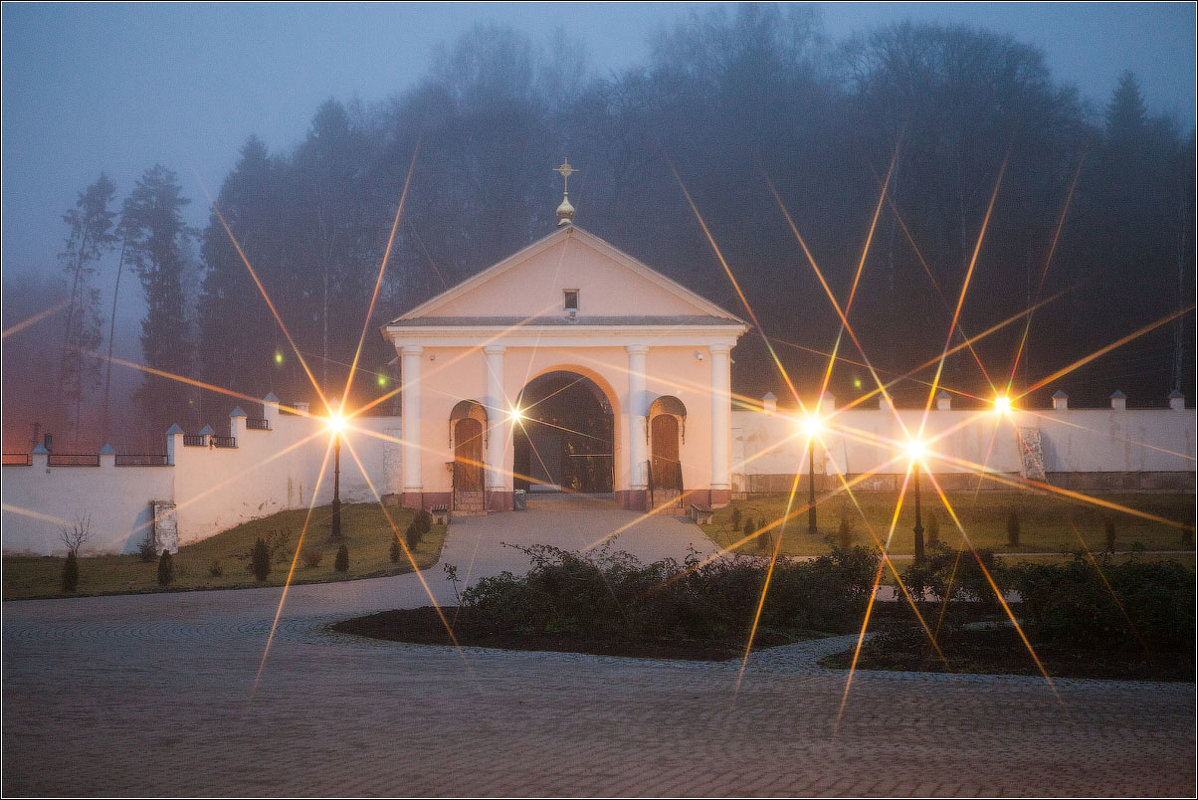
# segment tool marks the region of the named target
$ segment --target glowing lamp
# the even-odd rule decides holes
[[[522,423],[525,419],[525,415],[521,408],[513,407],[508,412],[510,420],[515,423]]]
[[[274,360],[277,365],[281,365],[284,360],[283,354],[280,352],[276,352],[274,355]]]
[[[386,376],[380,374],[377,379],[377,382],[380,387],[385,387],[388,381]]]
[[[1000,414],[1009,414],[1012,409],[1011,399],[1005,395],[994,397],[994,410]]]
[[[908,442],[906,447],[908,455],[911,461],[916,462],[920,461],[926,455],[926,447],[920,440],[912,440]]]
[[[815,414],[809,414],[803,419],[802,424],[803,432],[810,438],[815,438],[822,431],[822,420]]]

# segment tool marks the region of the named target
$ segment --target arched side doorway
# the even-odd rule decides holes
[[[522,414],[513,431],[514,468],[514,487],[532,492],[561,491],[589,494],[611,494],[614,486],[614,421],[611,403],[601,388],[589,378],[571,371],[557,370],[542,374],[528,383],[521,392],[516,404]]]
[[[455,512],[469,514],[480,514],[485,512],[483,442],[487,419],[486,409],[478,401],[464,400],[455,405],[450,416],[450,434],[454,455],[452,475],[452,507]]]
[[[684,490],[680,455],[681,445],[685,440],[686,407],[678,398],[673,396],[661,396],[650,405],[649,421],[651,465],[650,476],[650,501],[653,507],[681,505]]]

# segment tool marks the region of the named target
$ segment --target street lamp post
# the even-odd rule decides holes
[[[332,517],[330,535],[332,541],[342,541],[341,518],[340,482],[340,463],[341,435],[343,424],[343,419],[341,415],[341,404],[335,400],[335,406],[331,411],[331,427],[333,431],[334,439],[334,488],[332,506]]]
[[[809,471],[809,497],[808,532],[813,535],[818,532],[817,525],[817,517],[815,487],[814,459],[815,455],[815,438],[813,434],[809,439],[808,451]]]
[[[913,529],[914,535],[914,561],[917,566],[922,566],[925,560],[924,529],[921,522],[920,489],[920,472],[919,459],[913,461],[915,524]]]
[[[334,471],[334,492],[332,506],[332,518],[330,538],[334,540],[342,539],[341,524],[341,504],[339,487],[341,436],[339,431],[334,434],[334,452],[335,456]]]

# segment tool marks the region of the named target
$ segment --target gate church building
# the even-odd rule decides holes
[[[571,223],[574,210],[566,199],[557,213],[561,221],[556,232],[392,321],[381,329],[401,357],[402,504],[409,507],[445,506],[460,513],[511,510],[516,490],[560,489],[613,494],[621,508],[644,510],[683,500],[719,506],[731,497],[731,422],[730,351],[747,328],[745,322]]]

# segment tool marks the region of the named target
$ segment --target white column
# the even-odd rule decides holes
[[[488,436],[485,456],[487,472],[486,485],[487,491],[504,492],[506,482],[503,469],[506,439],[505,433],[509,418],[509,410],[503,389],[504,383],[504,372],[505,346],[489,346],[485,348],[487,372],[487,395],[484,401],[488,417]]]
[[[628,450],[630,462],[629,478],[631,490],[643,490],[647,488],[647,476],[645,468],[646,454],[646,438],[645,417],[647,410],[645,406],[646,392],[646,367],[648,346],[644,345],[628,345],[626,349],[629,361],[628,366],[629,384],[628,401],[629,425],[629,445]]]
[[[402,358],[401,417],[403,440],[403,493],[422,493],[421,458],[421,394],[420,377],[423,348],[418,346],[402,346],[401,351]]]
[[[730,397],[730,373],[729,344],[710,345],[711,381],[712,467],[711,490],[730,490]]]

